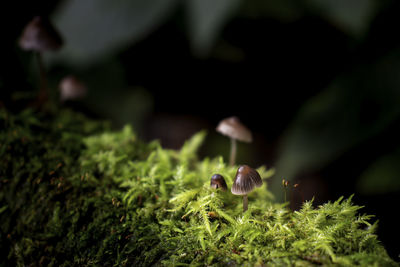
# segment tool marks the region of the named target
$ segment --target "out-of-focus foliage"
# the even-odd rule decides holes
[[[62,52],[49,57],[54,61],[77,65],[86,65],[97,62],[103,58],[124,48],[129,44],[135,43],[143,39],[163,23],[180,5],[184,5],[186,12],[187,31],[194,53],[200,56],[208,54],[224,25],[237,11],[240,5],[241,0],[218,0],[214,1],[206,0],[191,0],[182,2],[175,0],[157,0],[145,1],[137,0],[112,2],[85,0],[79,1],[72,0],[62,2],[54,16],[55,23],[68,41]]]
[[[103,58],[123,49],[128,45],[140,41],[151,33],[179,8],[184,5],[185,17],[185,28],[194,54],[198,56],[207,56],[218,39],[219,34],[230,19],[239,14],[251,17],[272,17],[284,21],[292,21],[299,18],[307,13],[312,13],[325,19],[345,32],[358,38],[364,35],[372,19],[381,5],[373,0],[358,0],[349,2],[345,0],[331,0],[327,1],[313,0],[298,1],[292,0],[279,1],[275,0],[271,1],[211,0],[190,0],[186,1],[170,0],[151,0],[145,1],[137,0],[112,2],[100,0],[65,0],[58,8],[54,15],[55,23],[68,41],[62,52],[52,56],[52,60],[77,65],[86,65],[98,62]]]
[[[322,168],[353,147],[380,133],[400,116],[400,108],[398,104],[400,102],[399,79],[400,59],[398,50],[377,61],[369,64],[365,64],[338,78],[327,88],[304,104],[288,130],[283,142],[280,158],[277,163],[278,177],[292,177],[305,170]]]
[[[291,22],[296,20],[304,15],[304,9],[300,6],[302,6],[299,1],[287,0],[273,0],[269,1],[257,0],[251,1],[243,1],[240,13],[242,16],[252,18],[262,18],[266,17],[273,18],[279,21],[287,22]]]
[[[375,0],[355,0],[351,1],[343,0],[306,0],[304,1],[313,12],[325,18],[343,31],[358,38],[364,36],[370,23],[376,14],[377,11],[382,4]]]
[[[237,166],[227,166],[221,157],[198,160],[196,152],[204,140],[205,132],[200,132],[187,141],[180,151],[164,149],[155,141],[147,144],[140,141],[128,125],[120,131],[112,132],[100,123],[84,119],[81,115],[63,110],[58,116],[38,114],[28,110],[16,116],[2,109],[0,116],[1,133],[0,164],[0,228],[1,250],[8,256],[2,259],[2,264],[21,266],[27,265],[80,266],[105,265],[125,266],[226,265],[269,265],[273,266],[292,265],[302,266],[321,265],[372,265],[397,266],[388,256],[375,235],[376,223],[371,224],[371,216],[359,214],[360,206],[353,205],[350,198],[346,200],[342,198],[315,208],[307,201],[299,211],[292,212],[283,205],[271,202],[272,195],[265,186],[257,189],[249,195],[249,210],[243,214],[241,198],[230,193],[210,188],[210,177],[215,173],[221,173],[231,187]],[[273,172],[261,167],[257,169],[265,181]]]
[[[396,192],[400,191],[400,167],[399,165],[400,155],[399,151],[394,151],[396,152],[384,156],[380,158],[369,167],[364,172],[359,178],[357,182],[357,189],[360,193],[368,195],[381,194]]]
[[[236,13],[241,2],[241,0],[189,0],[184,2],[187,7],[188,27],[188,33],[194,53],[198,55],[207,55],[211,49],[221,30],[231,16],[232,17]]]
[[[154,30],[170,13],[177,6],[178,0],[148,0],[144,1],[136,0],[109,1],[101,0],[65,0],[55,13],[55,23],[67,41],[65,48],[61,53],[55,56],[60,58],[66,62],[81,65],[97,62],[105,56],[109,55],[117,50],[121,50],[130,43],[140,41]]]

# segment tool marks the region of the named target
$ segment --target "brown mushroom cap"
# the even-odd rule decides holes
[[[238,168],[234,182],[231,189],[232,194],[237,195],[246,195],[252,191],[256,187],[260,187],[263,183],[261,178],[258,172],[252,168],[247,165],[242,165]]]
[[[210,185],[211,187],[216,189],[219,188],[223,191],[226,191],[227,189],[227,185],[223,176],[219,174],[212,175]]]
[[[252,136],[251,132],[247,127],[243,125],[237,117],[234,116],[221,120],[216,129],[216,131],[231,138],[241,141],[250,143],[251,141],[252,143]]]
[[[30,21],[24,29],[19,40],[19,46],[24,50],[30,50],[40,52],[42,52],[60,49],[63,43],[61,36],[59,34],[47,19],[45,19],[39,16],[36,16]]]

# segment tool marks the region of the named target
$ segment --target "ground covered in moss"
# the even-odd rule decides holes
[[[229,188],[232,184],[237,167],[230,167],[220,158],[197,159],[196,151],[204,140],[205,133],[201,132],[192,137],[179,151],[163,149],[158,142],[144,143],[137,138],[131,127],[127,126],[118,131],[110,131],[108,124],[90,120],[81,115],[68,110],[45,114],[27,110],[15,115],[1,109],[0,116],[0,248],[3,255],[0,265],[8,266],[147,266],[151,265],[170,266],[196,265],[257,266],[363,265],[398,266],[388,255],[375,234],[377,224],[372,222],[371,216],[360,213],[361,207],[352,204],[351,197],[313,207],[312,202],[306,202],[300,211],[291,211],[283,204],[273,203],[273,197],[267,188],[268,179],[274,172],[261,166],[257,169],[266,184],[249,195],[249,210],[243,213],[241,197],[210,187],[210,177],[217,172],[225,177]]]

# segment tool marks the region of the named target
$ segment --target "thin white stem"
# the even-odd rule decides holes
[[[236,140],[232,138],[231,139],[231,145],[230,162],[230,166],[233,166],[235,163],[236,153],[237,147]]]

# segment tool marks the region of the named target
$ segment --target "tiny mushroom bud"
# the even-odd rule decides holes
[[[284,179],[282,179],[282,185],[284,189],[284,197],[285,203],[287,198],[286,188],[288,187],[289,183],[289,181]]]
[[[211,181],[210,185],[211,187],[216,189],[220,188],[222,191],[226,191],[227,189],[227,185],[223,176],[219,174],[215,174],[211,177]]]
[[[284,179],[282,179],[282,184],[285,188],[286,187],[289,185],[289,181],[288,181]]]
[[[71,75],[66,77],[60,82],[59,88],[60,90],[60,99],[61,101],[72,100],[81,99],[85,97],[87,92],[87,87],[79,80],[75,77]]]
[[[235,178],[234,182],[231,189],[232,194],[237,195],[242,195],[243,197],[243,211],[245,212],[248,208],[248,200],[247,195],[256,187],[260,187],[263,183],[261,178],[258,172],[254,169],[246,165],[241,165],[238,169]]]
[[[230,163],[231,167],[235,162],[236,152],[236,140],[238,140],[244,142],[251,143],[252,141],[252,134],[250,130],[240,122],[240,120],[236,117],[234,116],[221,120],[216,129],[216,131],[226,136],[230,137],[231,141],[231,146]]]

